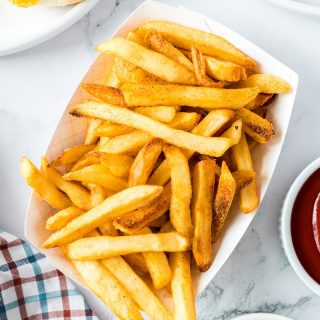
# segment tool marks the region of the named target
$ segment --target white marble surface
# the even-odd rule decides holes
[[[320,90],[319,84],[320,64],[319,60],[320,52],[319,40],[320,28],[320,19],[285,11],[264,1],[248,0],[197,0],[167,0],[166,3],[181,4],[200,12],[232,28],[267,51],[299,73],[300,81],[298,95],[284,147],[271,183],[258,215],[231,257],[209,287],[197,300],[198,320],[227,320],[244,313],[255,312],[270,312],[288,316],[295,320],[315,320],[320,318],[320,298],[311,293],[297,277],[289,265],[281,247],[278,229],[279,213],[283,199],[291,183],[300,170],[320,154],[320,127],[317,120],[320,114]],[[69,98],[96,55],[94,48],[99,41],[109,37],[115,29],[132,10],[137,7],[141,0],[101,0],[100,4],[89,14],[68,30],[50,41],[30,50],[0,59],[0,208],[0,227],[23,238],[23,221],[30,191],[25,185],[19,174],[19,161],[22,155],[27,155],[38,164],[40,156],[44,151]],[[115,319],[101,304],[95,302],[90,294],[86,293],[94,308],[102,319]]]

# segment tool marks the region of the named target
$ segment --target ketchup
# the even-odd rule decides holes
[[[309,177],[301,188],[295,200],[292,212],[291,225],[291,231],[294,248],[297,255],[302,265],[307,272],[314,280],[320,284],[320,206],[320,169],[318,169]]]

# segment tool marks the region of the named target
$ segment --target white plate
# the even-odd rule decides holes
[[[233,319],[231,320],[292,320],[286,317],[273,314],[260,313],[256,313],[254,314],[249,314],[240,316]]]
[[[57,35],[61,32],[65,30],[77,21],[83,16],[90,11],[99,0],[85,0],[79,4],[62,7],[53,7],[37,6],[29,8],[19,8],[13,5],[7,0],[0,0],[0,56],[8,55],[37,45]]]
[[[284,8],[296,11],[307,14],[314,15],[319,15],[320,17],[320,0],[267,0],[277,5],[284,7]]]

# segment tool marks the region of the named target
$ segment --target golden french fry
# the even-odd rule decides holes
[[[193,112],[177,112],[174,117],[172,121],[168,123],[168,126],[179,130],[190,131],[197,125],[200,120],[201,117],[199,113]]]
[[[243,122],[243,130],[250,136],[255,140],[260,143],[266,143],[270,140],[274,133],[274,128],[271,122],[261,117],[255,113],[245,108],[244,108],[239,111],[239,115],[240,115]]]
[[[216,194],[213,207],[214,211],[213,215],[212,234],[212,241],[214,242],[217,240],[220,233],[223,228],[233,200],[235,193],[236,187],[236,183],[230,171],[225,162],[223,161]]]
[[[169,217],[165,214],[154,220],[149,223],[148,224],[149,228],[150,227],[160,228],[166,221],[167,223],[168,218]]]
[[[83,116],[99,118],[121,124],[128,125],[137,129],[139,129],[156,137],[161,138],[165,141],[173,144],[177,146],[199,152],[200,153],[215,156],[220,156],[230,147],[232,140],[228,138],[214,137],[204,137],[180,130],[174,129],[166,125],[127,109],[98,102],[91,101],[75,106],[74,108],[70,113],[76,116]]]
[[[60,210],[70,207],[72,204],[69,198],[56,187],[53,183],[40,173],[40,172],[30,160],[25,157],[22,157],[20,165],[20,170],[23,177],[28,185],[38,193],[40,197],[50,204],[54,208]]]
[[[114,194],[115,192],[107,188],[99,186],[100,185],[95,185],[90,189],[91,199],[91,203],[93,208],[102,202],[108,197]]]
[[[127,187],[127,183],[124,179],[114,176],[105,165],[99,164],[95,164],[84,168],[77,171],[73,171],[66,174],[63,177],[65,181],[69,181],[74,180],[78,181],[83,182],[93,183],[100,186],[105,187],[114,191],[121,191]]]
[[[124,255],[123,258],[131,267],[133,269],[139,274],[142,275],[148,274],[148,269],[146,265],[145,260],[142,254],[140,253],[132,253],[130,254]]]
[[[101,160],[100,160],[103,165],[107,166],[111,173],[117,177],[120,177],[127,178],[129,174],[134,158],[129,155],[121,154],[102,153]]]
[[[130,40],[141,45],[142,46],[146,46],[146,44],[143,38],[138,36],[135,32],[131,31],[129,31],[126,38],[129,40]]]
[[[254,171],[250,151],[247,142],[245,134],[243,132],[239,143],[231,148],[231,152],[232,160],[237,170],[249,170]],[[250,213],[258,207],[259,203],[259,198],[256,185],[256,180],[254,177],[253,180],[249,185],[244,188],[240,190],[239,199],[239,206],[243,213]]]
[[[261,93],[257,95],[255,99],[254,99],[244,107],[250,110],[254,110],[262,106],[263,106],[271,101],[274,96],[273,94],[267,94]]]
[[[126,103],[130,106],[146,106],[169,105],[184,105],[192,107],[200,107],[210,109],[219,109],[223,108],[236,110],[245,106],[257,96],[260,88],[256,87],[241,88],[235,89],[201,87],[177,85],[156,85],[125,83],[121,87]]]
[[[190,268],[190,252],[176,252],[171,254],[170,255],[170,264],[172,272],[171,290],[172,294],[174,309],[174,316],[173,318],[177,320],[181,319],[188,320],[196,320],[196,312],[193,292],[192,285],[191,273]]]
[[[113,55],[131,63],[164,80],[170,82],[184,84],[195,84],[195,80],[194,73],[174,61],[163,55],[148,49],[132,41],[122,38],[113,38],[102,43],[97,46],[97,51]]]
[[[102,260],[102,264],[119,280],[121,284],[129,293],[133,298],[140,308],[142,310],[152,319],[157,320],[171,320],[172,316],[155,295],[144,282],[130,267],[121,257],[115,257]]]
[[[84,143],[86,145],[93,145],[98,142],[99,137],[95,135],[95,131],[96,129],[102,122],[101,120],[93,119],[87,119],[87,126]]]
[[[233,123],[221,136],[228,138],[233,139],[234,143],[232,144],[236,144],[240,141],[242,129],[242,121],[243,120],[239,119],[234,122]]]
[[[148,31],[153,29],[159,32],[172,44],[176,47],[190,50],[192,45],[193,44],[197,46],[204,54],[224,60],[230,61],[240,65],[251,70],[256,68],[256,62],[230,43],[225,39],[214,34],[198,30],[174,23],[166,21],[148,21],[136,31],[137,35],[142,36]]]
[[[68,172],[75,171],[77,171],[83,168],[94,164],[98,164],[100,163],[100,159],[95,157],[92,157],[91,153],[87,153],[87,154],[83,156],[80,160],[75,163]]]
[[[182,234],[188,237],[192,237],[193,233],[193,228],[191,220],[190,206],[192,195],[190,172],[187,158],[180,149],[173,146],[165,145],[163,149],[170,168],[171,182],[171,191],[172,189],[170,208],[170,220],[176,230]]]
[[[151,251],[158,252],[165,251],[170,252],[185,251],[190,248],[190,239],[186,238],[177,232],[172,232],[168,233],[135,235],[129,236],[111,237],[107,236],[84,238],[77,240],[68,245],[68,254],[71,259],[80,260],[92,260],[103,259],[115,256],[138,252],[147,252]]]
[[[118,88],[120,86],[121,82],[118,78],[115,71],[116,63],[116,59],[112,57],[110,57],[111,59],[113,58],[113,61],[108,73],[103,84],[107,86],[110,86]]]
[[[129,127],[117,124],[111,123],[102,123],[95,129],[94,134],[97,136],[103,137],[107,137],[111,138],[117,136],[129,133],[133,131],[133,129]]]
[[[109,197],[100,204],[87,212],[71,221],[64,227],[50,236],[43,245],[44,248],[48,248],[65,245],[83,236],[101,225],[108,220],[134,210],[147,204],[161,194],[164,188],[156,186],[138,186],[129,188]]]
[[[154,107],[139,107],[134,109],[134,111],[138,113],[149,117],[155,120],[166,123],[171,122],[174,118],[176,112],[174,107],[164,106],[156,106]]]
[[[90,290],[100,298],[112,311],[119,319],[126,320],[143,320],[143,319],[136,304],[130,294],[128,294],[127,290],[123,288],[119,281],[108,269],[103,266],[101,262],[95,261],[73,261],[74,266]]]
[[[105,236],[119,236],[119,234],[118,230],[114,228],[112,220],[109,220],[100,225],[98,229],[99,229],[100,233]]]
[[[214,110],[209,113],[192,131],[192,133],[202,136],[211,136],[215,134],[219,130],[234,116],[234,112],[230,110],[224,109],[219,110]],[[167,161],[165,159],[161,164],[154,172],[151,176],[148,182],[149,184],[160,185],[165,185],[170,179],[170,169]],[[189,159],[194,153],[189,150],[184,152]]]
[[[234,179],[236,183],[236,193],[240,191],[242,189],[251,184],[251,183],[256,176],[256,174],[254,171],[250,170],[239,170],[232,173]]]
[[[46,223],[46,229],[48,230],[55,231],[60,229],[75,218],[84,213],[84,211],[76,207],[70,207],[60,211],[49,217]]]
[[[162,140],[156,138],[151,140],[140,150],[132,164],[129,175],[128,184],[129,186],[133,186],[142,184],[146,184],[149,177],[159,156],[162,151],[162,144],[163,146]]]
[[[193,173],[193,184],[192,213],[192,220],[194,228],[193,247],[193,253],[198,269],[202,272],[206,271],[211,266],[213,259],[213,253],[211,243],[212,206],[213,202],[213,198],[215,177],[215,160],[202,160],[195,165]]]
[[[130,234],[135,234],[139,230],[146,226],[151,222],[165,214],[169,209],[170,205],[171,191],[170,184],[164,187],[164,190],[159,197],[155,199],[147,205],[136,210],[123,215],[113,220],[113,223],[115,227],[123,232]]]
[[[43,156],[42,161],[42,169],[46,177],[58,188],[67,194],[70,199],[75,206],[85,211],[91,209],[92,206],[91,201],[90,193],[85,189],[79,185],[65,180],[60,172],[54,168],[48,166],[47,161]]]

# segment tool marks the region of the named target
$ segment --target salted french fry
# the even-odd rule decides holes
[[[98,229],[99,229],[100,233],[105,236],[119,236],[119,234],[118,230],[114,228],[112,220],[109,220],[100,225]]]
[[[192,220],[194,228],[193,247],[193,253],[198,269],[202,272],[206,271],[211,266],[213,259],[213,253],[211,243],[212,206],[213,202],[213,197],[215,177],[215,160],[202,160],[195,165],[193,173],[193,193],[191,210],[192,212]]]
[[[173,144],[177,146],[199,152],[199,153],[214,156],[220,156],[230,147],[232,140],[228,138],[214,137],[204,137],[180,130],[174,129],[161,123],[127,109],[93,101],[91,101],[86,103],[80,104],[74,107],[70,114],[77,116],[83,116],[99,118],[121,124],[127,125],[143,131],[155,137],[161,138],[165,141]]]
[[[261,93],[257,95],[255,99],[254,99],[244,107],[250,110],[254,110],[260,107],[265,105],[265,104],[269,103],[274,96],[273,94],[267,94]]]
[[[51,231],[55,231],[60,229],[75,218],[84,213],[84,211],[76,207],[68,207],[68,208],[61,210],[53,215],[49,217],[46,223],[46,229]]]
[[[67,194],[70,199],[75,206],[83,210],[88,210],[92,207],[90,194],[87,190],[79,185],[65,180],[60,172],[54,168],[48,166],[47,161],[43,156],[42,161],[42,169],[46,177],[58,188]]]
[[[195,84],[195,80],[194,73],[167,57],[157,52],[148,49],[136,43],[126,39],[116,37],[102,43],[97,46],[97,51],[113,55],[133,64],[162,79],[169,82],[184,84]]]
[[[193,228],[191,220],[190,206],[192,195],[190,172],[187,158],[180,149],[173,146],[165,145],[163,149],[170,168],[171,184],[171,191],[170,216],[170,220],[176,230],[182,234],[188,237],[192,237],[193,233]]]
[[[271,122],[261,117],[255,113],[245,108],[243,108],[243,109],[239,111],[239,115],[240,115],[243,122],[243,129],[245,133],[246,133],[259,143],[267,143],[272,137],[274,133],[274,128]]]
[[[213,242],[217,241],[218,237],[220,234],[223,228],[228,214],[235,194],[236,188],[236,183],[230,171],[225,162],[223,161],[216,194],[213,207],[214,213],[213,212],[212,235],[212,240]]]
[[[156,85],[125,83],[121,87],[125,100],[128,106],[146,106],[169,105],[184,105],[192,107],[200,107],[210,109],[219,109],[223,108],[230,109],[240,109],[246,105],[258,95],[259,91],[259,87],[251,87],[234,89],[220,88],[214,88],[190,86],[178,85]]]
[[[245,134],[243,132],[239,143],[231,148],[231,152],[232,160],[237,170],[249,170],[254,171],[250,151],[247,142]],[[249,213],[253,211],[258,207],[259,203],[259,198],[256,185],[256,181],[255,177],[250,184],[244,188],[240,190],[239,197],[239,206],[243,213]]]
[[[172,121],[174,117],[176,112],[174,107],[166,106],[158,106],[154,107],[139,107],[134,109],[134,111],[138,113],[149,117],[153,119],[161,122],[168,123]]]
[[[149,141],[139,152],[134,160],[130,170],[128,182],[128,186],[133,186],[142,184],[146,184],[149,177],[159,156],[162,151],[162,144],[163,146],[162,140],[156,138]]]
[[[115,256],[139,252],[151,252],[149,251],[159,252],[163,251],[170,252],[185,251],[190,248],[190,239],[186,238],[177,232],[172,232],[168,233],[135,235],[129,236],[111,237],[107,236],[84,238],[77,240],[68,245],[68,254],[71,259],[80,260],[91,260],[104,259]]]
[[[215,134],[219,130],[234,116],[234,112],[230,110],[224,109],[219,110],[214,110],[209,113],[192,131],[192,133],[203,136],[211,136]],[[149,184],[160,185],[165,185],[170,179],[170,169],[167,161],[165,159],[161,164],[154,172],[151,176],[148,182]],[[189,158],[195,153],[188,150],[185,154]]]
[[[53,183],[40,173],[40,172],[30,160],[25,157],[22,157],[20,165],[20,171],[27,184],[38,193],[40,197],[50,204],[54,208],[60,210],[70,207],[72,204],[69,198],[56,187]]]
[[[101,225],[108,220],[134,210],[147,204],[160,195],[163,190],[163,187],[153,186],[149,186],[143,185],[129,188],[109,197],[100,204],[82,215],[69,222],[66,226],[52,234],[45,242],[43,245],[44,248],[49,248],[57,246],[62,246],[82,237],[83,236]]]
[[[174,117],[172,121],[168,123],[168,126],[179,130],[190,131],[197,125],[200,120],[201,117],[199,113],[193,112],[177,112]]]
[[[148,225],[150,227],[160,228],[168,219],[167,215],[163,215],[158,218],[150,222]]]
[[[101,161],[97,158],[90,156],[90,153],[89,153],[85,155],[82,158],[74,164],[68,172],[75,171],[79,170],[85,167],[95,164],[99,164],[100,162]]]
[[[133,129],[129,127],[117,124],[111,123],[102,123],[96,128],[94,134],[97,136],[103,137],[107,137],[111,138],[117,136],[129,133],[133,131]]]
[[[120,177],[127,178],[129,174],[134,158],[129,155],[121,154],[102,153],[101,160],[100,160],[103,165],[107,166],[111,173],[117,177]]]
[[[141,45],[142,46],[146,46],[146,44],[143,38],[138,36],[135,32],[131,31],[129,31],[126,38],[129,40],[130,40]]]
[[[96,129],[102,122],[101,120],[93,119],[87,119],[87,126],[84,143],[86,145],[93,145],[98,142],[99,137],[95,135],[95,131]]]
[[[239,119],[234,122],[233,123],[221,136],[228,138],[233,139],[233,144],[237,144],[240,141],[242,129],[242,121],[243,120]]]
[[[165,214],[169,209],[170,205],[171,193],[170,183],[164,187],[164,190],[159,197],[155,199],[147,205],[136,210],[125,214],[115,219],[114,219],[113,223],[115,227],[123,232],[130,234],[134,234],[138,231],[146,226],[151,222]]]
[[[240,191],[242,189],[251,184],[251,183],[256,176],[256,174],[254,171],[250,170],[239,170],[232,173],[234,179],[236,183],[236,193]]]
[[[171,290],[172,294],[174,309],[174,319],[177,320],[183,319],[186,320],[196,320],[196,312],[193,292],[192,285],[191,273],[190,268],[190,252],[176,252],[171,254],[170,255],[170,265],[172,272]]]
[[[115,257],[111,258],[102,260],[102,264],[119,280],[121,284],[129,293],[133,298],[140,308],[142,310],[152,319],[157,320],[171,320],[172,316],[155,295],[144,282],[131,268],[121,257]]]
[[[95,185],[90,189],[91,201],[92,207],[94,207],[102,202],[108,197],[114,194],[115,192],[107,188],[99,186],[100,185]]]
[[[95,164],[84,168],[77,171],[73,171],[66,174],[63,177],[65,181],[71,181],[73,180],[83,182],[93,183],[100,186],[105,187],[114,191],[121,191],[127,187],[127,182],[123,179],[115,176],[111,173],[107,167],[101,164]]]
[[[122,256],[125,261],[130,265],[132,269],[136,271],[139,275],[144,275],[149,273],[148,269],[146,265],[145,260],[142,254],[143,253],[132,253],[130,254],[129,254]]]
[[[255,69],[256,65],[256,62],[230,43],[225,39],[214,34],[198,30],[174,23],[166,21],[148,21],[136,31],[137,35],[142,37],[148,31],[153,29],[159,32],[172,44],[176,47],[188,50],[190,50],[192,44],[196,45],[204,54],[224,60],[230,61],[243,66],[247,69]]]
[[[118,279],[106,268],[105,268],[101,262],[95,261],[73,261],[74,266],[90,290],[98,296],[112,311],[119,319],[126,320],[143,320],[137,305],[131,296],[127,291],[120,283]]]
[[[258,87],[261,93],[272,94],[276,94],[287,93],[291,91],[291,88],[289,84],[283,80],[278,77],[272,75],[266,74],[254,74],[249,76],[246,80],[241,81],[238,85],[240,87]]]

